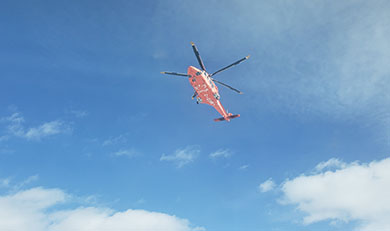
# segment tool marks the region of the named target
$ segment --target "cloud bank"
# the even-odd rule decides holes
[[[148,231],[152,230],[159,231],[193,231],[206,230],[201,227],[191,227],[188,220],[167,214],[142,210],[135,210],[117,211],[108,208],[94,207],[80,207],[73,209],[60,209],[68,204],[71,200],[72,196],[59,189],[49,189],[39,187],[21,191],[6,195],[0,195],[0,230],[15,231],[72,231],[76,230],[81,231],[105,231],[109,230],[124,231]]]
[[[281,187],[284,196],[283,203],[296,205],[297,209],[307,214],[304,218],[304,225],[326,220],[337,220],[346,222],[357,221],[359,225],[357,229],[363,231],[383,231],[390,230],[390,221],[389,217],[390,213],[390,157],[382,160],[373,162],[366,164],[360,164],[355,162],[350,164],[344,163],[339,160],[333,159],[325,163],[337,163],[337,169],[330,171],[324,171],[309,175],[302,175],[291,180],[287,180]],[[316,170],[324,170],[324,163],[319,163]]]

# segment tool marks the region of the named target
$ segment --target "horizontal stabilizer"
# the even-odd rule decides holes
[[[226,118],[224,117],[214,119],[214,121],[218,122],[221,121],[226,121],[224,120],[230,121],[230,119],[234,119],[235,118],[240,117],[240,114],[235,114],[237,115],[230,115],[227,117]]]

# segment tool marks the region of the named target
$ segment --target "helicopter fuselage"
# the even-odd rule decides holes
[[[224,108],[220,102],[220,96],[218,90],[218,88],[210,77],[208,73],[205,71],[200,70],[193,66],[189,66],[187,74],[190,76],[189,79],[190,84],[192,85],[197,94],[197,101],[200,103],[207,104],[214,107],[228,122],[230,120],[229,115]]]

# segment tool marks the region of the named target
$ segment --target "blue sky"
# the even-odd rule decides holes
[[[0,230],[7,230],[164,230],[176,231],[193,230],[297,230],[389,230],[390,194],[390,77],[390,28],[390,3],[386,1],[271,1],[230,0],[224,1],[87,1],[2,1],[0,10]],[[217,79],[242,90],[243,96],[220,86],[221,102],[228,111],[242,116],[227,123],[217,123],[212,120],[220,116],[212,107],[197,104],[190,99],[194,91],[185,79],[161,75],[160,71],[186,72],[188,65],[198,66],[190,44],[191,40],[196,43],[207,70],[211,73],[249,54],[251,58],[238,66],[219,74]]]

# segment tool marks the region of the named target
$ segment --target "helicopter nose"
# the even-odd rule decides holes
[[[196,68],[192,66],[189,66],[188,69],[188,73],[191,75],[196,75],[194,74],[200,71]]]

